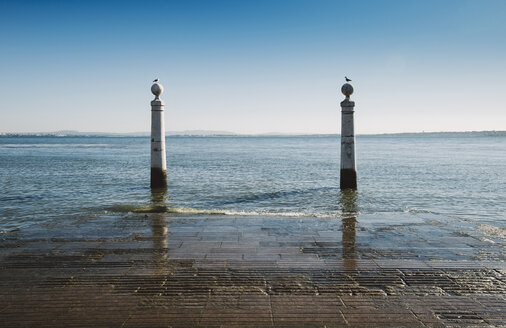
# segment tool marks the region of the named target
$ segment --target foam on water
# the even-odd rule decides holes
[[[161,205],[146,205],[142,206],[128,205],[116,205],[106,210],[105,213],[111,212],[124,213],[164,213],[198,215],[219,215],[242,216],[269,216],[292,217],[299,217],[332,218],[340,217],[339,215],[327,213],[314,213],[292,212],[279,212],[257,211],[222,210],[218,209],[205,209],[182,207],[173,207]],[[355,213],[357,216],[359,213]]]
[[[478,223],[477,225],[478,231],[479,231],[489,236],[502,239],[504,241],[506,241],[506,228],[502,228],[494,226],[488,224]]]

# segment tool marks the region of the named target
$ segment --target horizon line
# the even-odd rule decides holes
[[[254,133],[242,133],[227,131],[203,130],[183,130],[179,131],[166,131],[165,136],[250,136],[315,136],[340,135],[340,133],[310,133],[288,132],[276,132]],[[0,136],[120,136],[140,136],[150,136],[150,131],[140,132],[85,132],[74,130],[58,130],[60,131],[42,132],[0,132]],[[369,133],[357,133],[356,136],[378,136],[383,135],[430,134],[469,134],[473,133],[484,134],[488,133],[497,134],[502,134],[506,135],[506,130],[465,130],[461,131],[419,131],[415,132],[411,131],[403,132],[391,132]]]

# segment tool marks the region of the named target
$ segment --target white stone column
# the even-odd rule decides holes
[[[151,122],[151,188],[167,188],[166,160],[165,143],[164,112],[164,102],[159,97],[163,91],[163,86],[158,83],[154,83],[151,88],[151,92],[155,95],[155,99],[151,103],[151,111],[152,115]]]
[[[341,92],[346,96],[345,100],[341,102],[342,115],[341,138],[341,159],[340,182],[340,189],[357,189],[357,175],[355,155],[355,145],[354,122],[354,109],[355,103],[350,100],[350,96],[353,92],[353,88],[351,84],[347,83],[342,86]]]

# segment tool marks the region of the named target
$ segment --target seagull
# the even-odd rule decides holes
[[[347,82],[353,81],[352,80],[345,76],[346,83]]]
[[[157,78],[152,82],[158,82],[160,80]]]

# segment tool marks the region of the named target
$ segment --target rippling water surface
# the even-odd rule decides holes
[[[166,210],[170,212],[190,213],[265,214],[299,216],[337,217],[341,215],[339,180],[339,136],[307,136],[301,137],[167,137],[168,195]],[[10,229],[48,220],[62,219],[77,215],[90,215],[110,212],[151,211],[149,138],[59,137],[1,137],[0,142],[0,229]],[[506,137],[357,137],[358,184],[357,207],[361,213],[425,211],[473,220],[501,227],[506,227]]]

